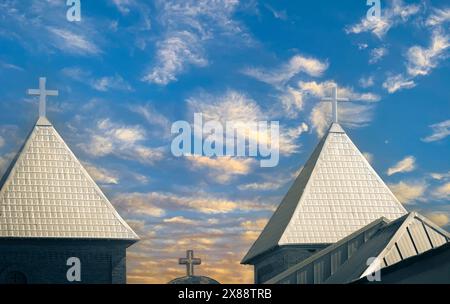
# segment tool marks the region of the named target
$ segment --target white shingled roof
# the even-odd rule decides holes
[[[138,240],[138,236],[134,232],[120,216],[81,164],[49,121],[45,118],[41,117],[28,137],[24,145],[2,180],[0,194],[0,237],[17,238],[65,238]]]
[[[309,159],[301,172],[262,232],[245,257],[242,262],[247,263],[257,256],[279,245],[318,244],[329,244],[334,243],[382,216],[391,221],[405,214],[406,210],[396,198],[374,170],[363,155],[353,143],[339,124],[334,123],[322,139]]]

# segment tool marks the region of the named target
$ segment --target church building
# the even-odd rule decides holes
[[[375,171],[338,123],[337,114],[337,87],[334,87],[331,100],[333,108],[333,122],[319,143],[289,190],[258,238],[240,263],[254,266],[254,283],[291,283],[295,284],[332,283],[348,283],[359,280],[383,268],[398,264],[447,244],[450,239],[450,234],[417,213],[408,213]],[[431,276],[439,282],[450,282],[450,263],[446,262]]]
[[[56,96],[58,91],[45,90],[45,78],[41,78],[39,90],[29,90],[29,94],[40,96],[39,118],[0,182],[0,283],[72,283],[103,283],[126,283],[126,249],[139,239],[135,233],[119,215],[101,190],[63,140],[45,114],[45,96]]]

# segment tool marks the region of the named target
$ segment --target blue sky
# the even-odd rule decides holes
[[[128,274],[130,282],[165,282],[184,273],[175,260],[191,247],[205,261],[197,272],[225,282],[252,282],[252,269],[238,264],[317,143],[330,121],[330,104],[320,102],[334,82],[340,86],[339,94],[353,100],[340,106],[340,121],[353,141],[367,156],[375,169],[409,210],[417,210],[448,229],[450,186],[449,148],[450,122],[449,62],[450,8],[445,1],[381,1],[381,20],[366,22],[367,1],[268,1],[206,0],[192,1],[82,0],[82,22],[67,22],[65,0],[27,1],[5,0],[0,3],[0,165],[4,170],[37,119],[37,99],[25,95],[26,89],[38,87],[38,77],[47,76],[48,89],[58,89],[61,96],[48,98],[48,117],[124,217],[143,239],[128,252]],[[174,158],[170,152],[170,125],[179,119],[191,121],[198,110],[220,120],[279,120],[281,125],[280,164],[273,168],[261,168],[254,158]]]

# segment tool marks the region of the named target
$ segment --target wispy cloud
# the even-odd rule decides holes
[[[403,181],[396,184],[388,184],[389,187],[394,194],[401,203],[407,204],[419,199],[422,197],[426,190],[426,185],[423,183],[408,183]]]
[[[200,191],[194,194],[188,194],[161,192],[135,193],[124,193],[119,195],[113,200],[118,208],[124,209],[126,213],[137,215],[143,215],[153,213],[155,209],[157,215],[161,216],[170,211],[194,211],[205,214],[217,214],[228,213],[238,211],[249,211],[273,210],[273,205],[262,204],[256,201],[244,200],[234,200]],[[159,210],[165,210],[161,213]]]
[[[360,78],[359,82],[358,82],[361,87],[364,88],[368,88],[373,86],[374,84],[374,77],[372,76],[368,76],[370,77],[364,77]]]
[[[439,26],[445,23],[450,21],[450,8],[446,8],[440,9],[435,8],[434,10],[433,8],[433,13],[427,18],[426,23],[427,26],[433,26],[431,27]]]
[[[171,82],[176,81],[179,74],[183,73],[188,67],[193,66],[202,67],[208,64],[205,44],[213,38],[224,34],[231,35],[243,33],[242,27],[231,18],[239,2],[235,0],[218,0],[220,1],[206,0],[199,1],[193,0],[184,1],[174,0],[169,1],[157,1],[156,5],[159,12],[158,20],[160,21],[161,26],[165,28],[165,32],[162,39],[156,44],[156,59],[148,71],[141,80],[151,83],[162,85],[166,85]]]
[[[442,227],[447,225],[449,222],[449,214],[441,212],[432,212],[425,215],[428,218],[437,225]]]
[[[108,119],[101,119],[103,120],[98,120],[94,128],[87,131],[89,135],[87,142],[78,144],[78,146],[91,156],[97,157],[101,157],[109,155],[113,155],[120,158],[128,160],[137,161],[142,164],[151,165],[157,160],[163,159],[163,151],[159,148],[154,148],[141,144],[146,138],[146,132],[141,126],[130,126],[113,122]]]
[[[345,29],[347,33],[357,34],[365,32],[370,32],[379,38],[383,38],[388,31],[392,28],[400,24],[407,22],[409,18],[419,13],[420,11],[420,5],[412,4],[406,4],[401,0],[391,0],[389,6],[382,8],[382,13],[380,18],[367,18],[364,16],[359,23],[349,26]]]
[[[446,200],[450,199],[450,182],[447,182],[437,187],[432,191],[434,197],[435,197],[442,200]]]
[[[398,74],[398,75],[389,76],[383,84],[383,88],[384,88],[390,93],[394,93],[400,90],[412,88],[416,86],[416,84],[413,79],[407,78],[402,74]]]
[[[207,173],[209,177],[216,181],[220,183],[228,183],[233,177],[241,175],[245,175],[249,174],[256,163],[255,159],[248,158],[244,158],[240,159],[231,157],[221,157],[211,158],[204,156],[197,156],[189,156],[188,159],[193,166],[193,170],[194,169],[202,168],[207,169]]]
[[[438,67],[438,66],[444,59],[448,57],[448,50],[450,46],[449,36],[440,30],[436,30],[432,33],[430,46],[426,48],[418,45],[410,47],[406,54],[406,73],[389,76],[383,84],[383,87],[390,93],[394,93],[400,90],[412,88],[416,86],[414,79],[419,76],[425,76],[431,73],[432,70]]]
[[[84,161],[83,165],[90,175],[97,183],[102,184],[118,184],[119,182],[119,177],[117,173],[112,171],[95,165]]]
[[[84,36],[64,29],[50,27],[49,31],[54,34],[54,38],[52,41],[53,45],[60,50],[79,55],[97,55],[102,51],[93,43]]]
[[[390,167],[387,171],[387,175],[390,176],[399,173],[409,172],[413,171],[416,167],[416,161],[415,157],[411,156],[408,156],[398,162],[392,167]]]
[[[5,69],[9,69],[19,71],[24,71],[24,69],[22,67],[15,65],[14,64],[1,61],[0,62],[0,67]]]
[[[202,113],[205,121],[213,120],[221,122],[225,126],[227,122],[244,123],[263,121],[271,121],[274,114],[269,111],[260,107],[257,102],[245,94],[233,90],[229,90],[224,94],[215,95],[207,94],[199,94],[188,99],[189,114]],[[279,142],[277,147],[276,142],[272,142],[269,135],[258,132],[250,132],[245,128],[237,128],[235,137],[246,138],[252,143],[256,143],[271,145],[271,149],[279,149],[280,153],[288,155],[298,152],[300,146],[297,139],[305,132],[308,131],[308,126],[302,123],[297,126],[291,127],[280,126]]]
[[[23,47],[36,53],[42,52],[47,53],[53,53],[57,51],[68,54],[78,56],[90,56],[102,54],[101,44],[102,40],[95,27],[98,23],[97,21],[88,17],[84,17],[82,22],[75,25],[67,21],[65,16],[66,6],[65,1],[35,1],[31,3],[26,3],[22,1],[13,0],[9,1],[3,1],[0,5],[0,28],[8,28],[8,31],[4,33],[0,30],[0,36],[4,36],[19,43]]]
[[[310,76],[317,77],[321,76],[328,67],[328,63],[324,62],[312,57],[308,57],[300,55],[294,55],[289,61],[274,69],[248,68],[244,69],[243,73],[258,80],[275,86],[279,86],[285,83],[291,79],[296,75],[300,73],[304,73]]]
[[[271,12],[274,18],[282,20],[287,20],[288,17],[287,14],[286,10],[277,10],[273,8],[273,7],[268,4],[264,4],[265,8]]]
[[[177,76],[184,71],[187,66],[191,65],[201,67],[206,66],[208,62],[204,54],[204,52],[196,35],[187,31],[172,33],[171,36],[157,43],[158,50],[156,55],[157,61],[156,66],[147,74],[142,78],[145,81],[162,85],[166,85],[170,82],[177,80]]]
[[[440,61],[447,57],[447,51],[450,46],[449,36],[439,31],[435,31],[432,35],[431,39],[431,43],[429,47],[425,48],[420,46],[414,46],[409,49],[407,53],[407,71],[409,75],[413,77],[420,76],[428,75],[432,69],[436,68]]]
[[[384,57],[388,54],[388,49],[384,47],[378,47],[380,48],[375,48],[371,50],[370,55],[369,64],[374,64],[378,62]]]
[[[432,134],[422,139],[425,142],[432,142],[441,140],[445,138],[450,135],[450,120],[446,120],[439,123],[433,124],[429,126],[432,130]]]
[[[98,91],[104,92],[112,90],[123,91],[133,91],[132,87],[123,77],[116,73],[114,76],[106,76],[98,78],[94,77],[91,72],[83,69],[79,67],[66,67],[61,70],[62,74],[78,82],[88,85],[92,88]]]
[[[92,84],[93,88],[99,91],[109,91],[110,89],[128,91],[133,91],[132,87],[119,75],[117,73],[116,75],[107,77],[102,77],[93,81]]]

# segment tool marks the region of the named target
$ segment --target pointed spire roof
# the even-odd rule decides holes
[[[277,209],[241,263],[247,264],[256,257],[278,246],[285,245],[293,245],[330,244],[336,242],[364,226],[381,217],[393,220],[407,213],[405,209],[378,175],[338,123],[333,123],[321,140]]]
[[[0,183],[0,237],[15,238],[64,238],[87,239],[111,239],[137,241],[138,237],[116,211],[109,201],[52,125],[45,116],[41,116],[26,140],[24,144],[4,176]]]

